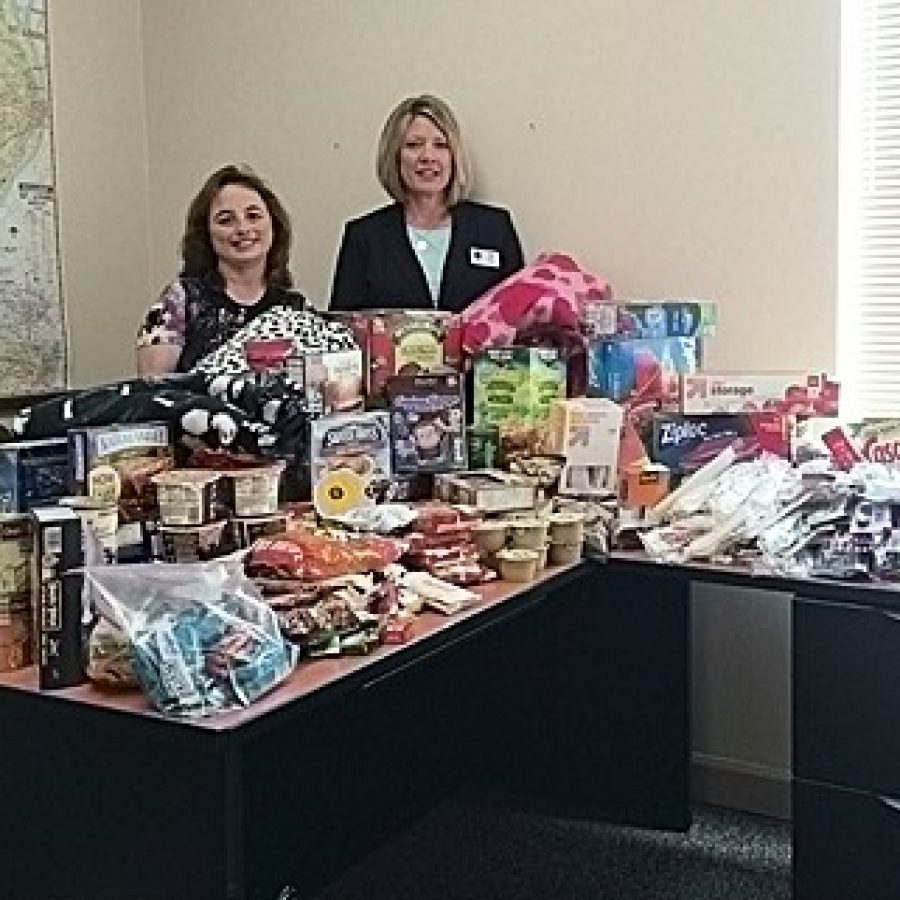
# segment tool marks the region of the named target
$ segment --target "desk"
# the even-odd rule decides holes
[[[789,579],[772,576],[755,577],[739,568],[698,563],[682,566],[657,565],[641,554],[616,553],[609,567],[625,583],[652,585],[666,581],[680,584],[686,593],[693,583],[702,582],[779,591],[791,594],[793,650],[792,705],[793,754],[792,775],[794,900],[896,900],[900,895],[900,587],[891,584],[843,583],[818,579]]]
[[[689,825],[688,597],[679,580],[660,578],[658,569],[635,572],[583,562],[518,591],[502,584],[483,587],[478,605],[453,618],[423,616],[411,643],[363,658],[304,663],[287,683],[245,710],[195,722],[172,721],[150,711],[140,696],[108,697],[89,687],[40,694],[33,670],[0,676],[0,897],[4,900],[274,900],[287,885],[309,898],[341,870],[450,793],[478,782],[509,792],[529,804],[564,815],[681,829]]]

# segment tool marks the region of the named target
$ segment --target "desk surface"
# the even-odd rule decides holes
[[[541,596],[547,588],[558,587],[575,578],[588,563],[582,562],[574,565],[548,568],[536,581],[522,585],[497,581],[473,588],[480,601],[454,615],[448,616],[426,611],[415,618],[410,638],[404,644],[381,646],[368,656],[327,658],[301,662],[287,680],[246,708],[198,718],[178,719],[154,711],[143,694],[137,690],[125,692],[104,691],[89,683],[77,687],[52,691],[39,691],[36,666],[0,675],[0,690],[6,689],[46,698],[213,732],[227,732],[293,704],[353,683],[355,676],[370,680],[407,664],[456,637],[456,633],[466,633],[494,616],[513,611],[517,603]]]
[[[789,577],[768,573],[754,573],[748,564],[723,564],[696,560],[685,563],[669,563],[656,561],[641,551],[614,551],[609,558],[610,563],[623,566],[655,568],[699,582],[720,584],[755,589],[776,591],[808,596],[837,603],[841,602],[868,605],[900,610],[900,584],[892,582],[843,581],[818,578]]]

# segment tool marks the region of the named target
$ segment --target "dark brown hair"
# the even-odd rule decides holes
[[[183,266],[182,274],[200,276],[216,270],[218,261],[209,238],[209,213],[214,198],[223,187],[234,184],[240,185],[257,192],[264,202],[272,221],[273,239],[266,261],[265,276],[267,284],[290,289],[293,282],[288,267],[292,231],[289,216],[277,197],[259,176],[246,166],[228,165],[212,173],[192,201],[187,212],[184,234],[181,243]]]

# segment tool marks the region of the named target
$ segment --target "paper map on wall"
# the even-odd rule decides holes
[[[59,275],[56,197],[54,175],[47,22],[47,0],[0,0],[0,394],[21,394],[65,386],[67,379],[66,325]]]

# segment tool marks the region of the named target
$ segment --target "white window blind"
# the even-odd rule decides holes
[[[838,366],[844,394],[844,409],[850,417],[900,417],[900,0],[842,0],[839,232],[840,236],[838,326]]]

